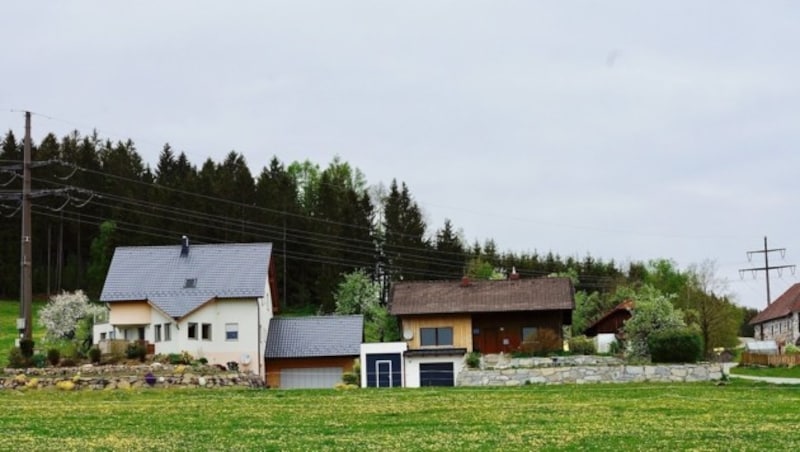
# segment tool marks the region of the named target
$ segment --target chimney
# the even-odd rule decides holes
[[[515,266],[512,266],[512,271],[508,278],[511,280],[518,280],[520,279],[520,275],[516,272],[516,270]]]
[[[468,277],[469,276],[463,276],[461,280],[461,287],[469,287],[470,285],[470,281]]]
[[[187,236],[183,234],[182,239],[182,243],[180,256],[183,257],[188,257],[189,251],[189,240]]]

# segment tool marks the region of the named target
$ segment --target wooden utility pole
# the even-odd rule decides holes
[[[25,129],[23,163],[22,214],[21,255],[20,318],[17,325],[20,332],[20,339],[32,340],[32,275],[31,212],[31,112],[25,111]]]
[[[765,235],[764,240],[764,250],[753,250],[747,252],[748,260],[750,260],[753,254],[764,254],[764,258],[765,262],[764,267],[759,267],[740,269],[740,277],[746,271],[750,271],[754,273],[758,271],[764,271],[766,275],[766,283],[767,305],[768,307],[771,303],[770,282],[770,270],[780,270],[788,268],[794,272],[795,268],[795,265],[788,265],[770,266],[769,261],[769,253],[780,252],[784,257],[786,249],[784,248],[768,249],[767,238]]]

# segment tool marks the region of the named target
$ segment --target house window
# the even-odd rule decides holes
[[[154,327],[154,342],[161,342],[162,338],[162,325],[158,324],[157,323]]]
[[[187,278],[185,281],[184,289],[185,288],[196,288],[197,279],[195,278]]]
[[[189,323],[188,326],[188,338],[190,339],[194,339],[194,340],[198,339],[197,324],[198,323]]]
[[[522,330],[522,342],[530,341],[534,340],[538,331],[538,327],[523,327]]]
[[[164,341],[171,341],[171,324],[167,323],[163,325],[163,331]]]
[[[453,327],[439,327],[437,328],[420,328],[420,336],[421,346],[453,346]]]
[[[207,323],[203,323],[202,326],[202,339],[205,340],[211,340],[211,324]]]
[[[238,341],[238,323],[226,323],[225,327],[226,341]]]

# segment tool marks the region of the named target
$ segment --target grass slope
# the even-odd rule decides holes
[[[9,350],[13,347],[18,334],[16,327],[16,321],[19,316],[19,300],[0,300],[0,368],[5,367],[8,362],[8,356]],[[43,328],[38,325],[38,311],[45,305],[45,301],[35,301],[33,303],[33,337],[35,342],[40,341],[44,334]]]
[[[794,378],[800,378],[800,366],[788,367],[746,367],[738,366],[731,369],[731,373],[735,374],[765,377]]]
[[[345,450],[362,449],[385,450],[530,450],[547,449],[586,450],[763,450],[790,450],[800,445],[800,438],[794,431],[800,399],[800,387],[782,387],[736,381],[722,387],[712,384],[643,384],[532,386],[513,388],[469,388],[365,390],[344,391],[324,390],[159,390],[78,392],[36,391],[0,391],[0,450],[144,449],[225,450]]]

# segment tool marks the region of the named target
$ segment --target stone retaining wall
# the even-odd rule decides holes
[[[103,390],[145,388],[168,388],[172,387],[185,388],[219,388],[226,387],[257,388],[265,386],[264,380],[256,374],[224,371],[210,366],[199,367],[158,365],[144,366],[85,366],[78,368],[6,369],[0,377],[0,389],[15,389],[22,390],[52,388],[64,390]]]
[[[489,370],[465,369],[458,375],[457,386],[516,386],[528,384],[558,384],[573,383],[577,384],[598,383],[653,382],[692,382],[722,380],[723,376],[723,366],[718,363],[703,363],[699,364],[675,365],[608,365],[493,369]]]

